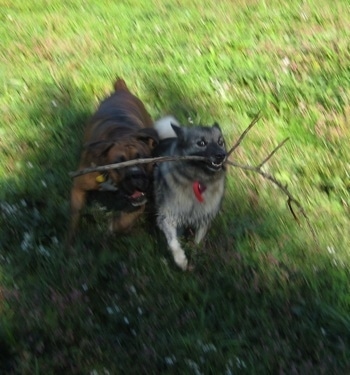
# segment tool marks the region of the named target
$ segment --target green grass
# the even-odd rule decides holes
[[[1,113],[0,140],[0,372],[18,374],[120,374],[124,373],[215,374],[344,374],[350,373],[350,283],[349,279],[350,211],[350,136],[349,23],[348,1],[228,1],[171,0],[153,2],[126,0],[114,2],[41,0],[34,2],[0,0],[0,109]],[[291,139],[264,168],[285,183],[302,204],[317,235],[317,244],[302,217],[299,226],[289,211],[284,194],[256,174],[230,167],[223,207],[203,245],[197,248],[187,245],[188,255],[196,266],[192,273],[182,273],[174,266],[161,235],[150,230],[148,221],[141,222],[130,237],[106,235],[107,221],[105,213],[95,207],[83,219],[74,254],[67,256],[63,244],[69,218],[70,171],[77,167],[85,121],[101,99],[110,92],[115,76],[122,76],[131,88],[144,102],[154,118],[171,112],[183,122],[220,123],[231,146],[259,110],[263,116],[231,158],[241,163],[256,165],[286,136]]]

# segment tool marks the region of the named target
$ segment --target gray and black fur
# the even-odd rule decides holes
[[[181,127],[173,117],[169,116],[156,122],[155,127],[161,140],[156,152],[158,156],[205,156],[208,161],[193,161],[187,160],[162,162],[154,170],[154,191],[157,220],[157,225],[164,233],[176,264],[185,271],[188,267],[188,261],[179,241],[178,235],[188,227],[195,231],[195,242],[199,244],[204,237],[211,222],[219,211],[224,192],[225,178],[225,171],[224,162],[227,156],[224,139],[219,125],[205,126]],[[197,195],[195,192],[194,183],[197,187]]]

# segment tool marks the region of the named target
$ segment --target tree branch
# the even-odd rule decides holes
[[[297,207],[299,211],[306,221],[315,242],[318,243],[316,234],[304,209],[301,204],[289,191],[286,185],[284,185],[272,175],[262,170],[262,168],[272,157],[289,139],[288,138],[281,142],[262,162],[255,166],[248,165],[244,165],[228,160],[228,157],[235,151],[251,128],[256,124],[260,118],[260,111],[246,129],[240,136],[236,142],[227,154],[225,164],[247,171],[249,171],[257,173],[266,179],[270,181],[282,191],[287,197],[287,204],[294,218],[300,226],[300,222],[293,208],[293,205]],[[108,165],[98,166],[87,168],[74,172],[70,172],[69,175],[74,178],[86,174],[94,172],[101,172],[113,169],[119,169],[140,164],[157,163],[172,161],[191,160],[204,161],[209,159],[199,156],[164,156],[160,157],[137,159]]]
[[[253,126],[259,121],[261,117],[260,115],[260,111],[259,111],[252,121],[239,138],[233,146],[228,152],[227,157],[229,157],[233,152],[240,144],[246,135]]]
[[[100,172],[107,171],[113,169],[119,169],[136,165],[154,163],[164,162],[168,161],[191,160],[205,161],[207,158],[199,156],[164,156],[160,157],[137,159],[130,160],[123,162],[106,165],[90,167],[73,172],[69,172],[69,176],[74,178],[82,175],[94,172]]]
[[[257,166],[257,168],[261,168],[280,148],[290,139],[288,138],[287,138],[279,144],[263,161]]]
[[[301,204],[289,191],[286,184],[284,185],[270,174],[261,170],[261,168],[268,159],[267,157],[265,161],[257,166],[241,165],[228,160],[227,159],[226,163],[234,167],[241,168],[239,169],[255,172],[262,176],[264,178],[270,181],[280,189],[288,197],[287,204],[294,218],[300,226],[300,222],[294,211],[292,205],[294,204],[298,209],[301,214],[305,219],[315,242],[318,243],[316,233],[304,209]],[[270,155],[272,156],[277,150],[277,147]],[[279,149],[282,144],[277,146]]]

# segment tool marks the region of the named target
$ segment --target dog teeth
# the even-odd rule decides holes
[[[142,205],[146,203],[147,200],[145,192],[143,192],[136,190],[133,194],[129,196],[130,202],[133,205],[131,206],[137,207]]]

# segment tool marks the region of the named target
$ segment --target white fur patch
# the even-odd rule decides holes
[[[173,129],[171,125],[175,125],[180,126],[178,120],[174,117],[170,115],[161,118],[154,123],[154,127],[158,134],[160,139],[172,138],[176,137],[176,134]]]

